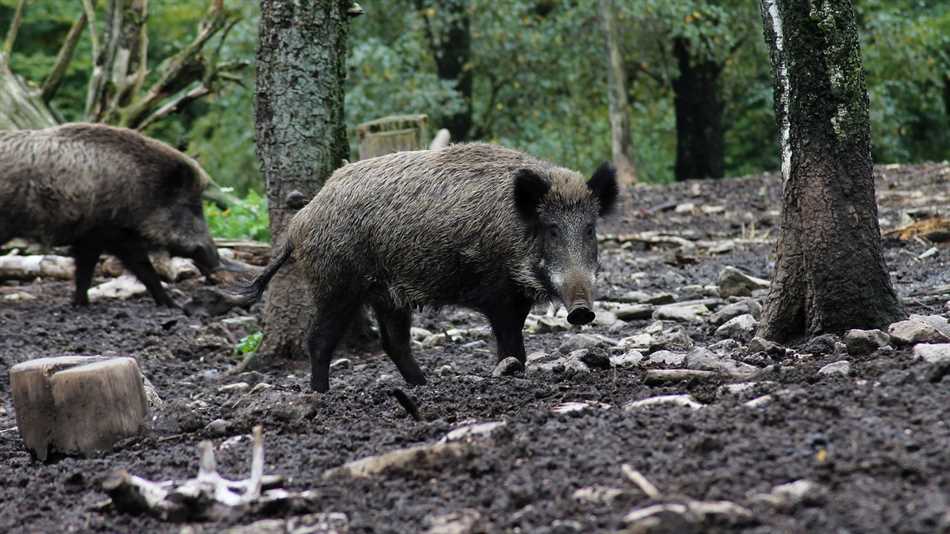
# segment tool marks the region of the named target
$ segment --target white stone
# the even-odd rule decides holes
[[[705,405],[699,403],[691,396],[687,394],[675,394],[673,395],[663,395],[630,402],[624,405],[624,411],[629,411],[647,407],[662,405],[673,405],[697,409],[703,408]]]
[[[622,368],[634,367],[639,365],[643,361],[644,357],[642,353],[636,350],[628,350],[622,354],[610,356],[610,362],[613,367]]]
[[[472,438],[479,438],[488,436],[499,428],[507,424],[503,421],[493,421],[468,425],[457,428],[451,431],[442,438],[441,442],[448,442],[464,440]]]
[[[845,332],[843,339],[847,352],[852,355],[860,355],[869,354],[890,343],[890,336],[881,330],[868,330],[852,329]]]
[[[653,319],[664,320],[662,319],[685,322],[702,322],[704,316],[709,314],[709,310],[707,306],[703,304],[672,304],[660,306],[653,313]]]
[[[682,365],[686,358],[686,354],[682,353],[678,353],[666,350],[660,350],[649,355],[647,363],[664,365],[668,366],[675,365]]]
[[[941,344],[919,344],[914,347],[913,352],[916,358],[925,360],[927,362],[933,364],[945,362],[950,362],[950,343],[943,343]]]
[[[729,320],[717,328],[715,332],[717,336],[731,338],[739,340],[744,340],[752,338],[755,332],[758,327],[759,323],[751,314],[743,314]]]
[[[751,296],[754,290],[764,289],[768,289],[770,285],[768,281],[747,274],[732,266],[725,266],[719,274],[719,293],[722,298],[726,298],[734,296]]]
[[[850,371],[850,362],[847,360],[841,360],[826,365],[818,370],[818,374],[823,375],[835,375],[833,374],[847,375]]]

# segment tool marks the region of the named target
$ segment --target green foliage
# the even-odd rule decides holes
[[[269,223],[266,198],[252,190],[240,203],[222,211],[216,206],[210,203],[205,203],[205,214],[209,229],[213,236],[220,238],[233,239],[247,239],[261,241],[270,241]]]
[[[244,337],[240,339],[234,350],[236,356],[245,356],[257,352],[263,340],[263,332],[257,332],[255,333]]]

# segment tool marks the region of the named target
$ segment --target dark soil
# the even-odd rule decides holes
[[[248,476],[249,441],[221,450],[222,441],[264,425],[266,472],[289,476],[289,490],[316,489],[321,499],[280,515],[338,511],[348,515],[351,532],[413,532],[425,530],[427,517],[469,508],[480,512],[486,531],[533,532],[607,532],[621,530],[628,511],[653,503],[622,475],[621,464],[631,464],[667,495],[736,502],[753,510],[753,518],[739,522],[706,522],[702,532],[950,532],[950,379],[903,348],[862,357],[828,354],[784,363],[755,393],[784,391],[761,409],[742,406],[751,396],[717,395],[721,381],[647,386],[641,369],[594,370],[591,374],[492,378],[494,359],[490,340],[479,346],[458,344],[414,350],[430,384],[408,389],[379,348],[365,354],[342,349],[337,356],[352,359],[352,366],[331,372],[331,392],[320,396],[308,393],[308,368],[304,361],[269,361],[264,368],[232,376],[234,341],[225,338],[218,318],[198,319],[154,306],[150,298],[95,303],[86,311],[70,307],[71,282],[0,285],[0,292],[26,291],[39,298],[23,302],[0,302],[0,532],[178,532],[183,525],[125,514],[104,503],[101,479],[117,467],[151,480],[185,479],[197,473],[197,444],[206,438],[214,441],[222,474],[234,478]],[[678,252],[675,248],[605,245],[600,288],[607,300],[631,290],[672,293],[678,301],[694,298],[690,286],[716,284],[721,267],[732,264],[756,276],[768,277],[779,216],[780,185],[774,176],[637,188],[627,209],[601,230],[612,233],[656,231],[679,233],[693,240],[739,239],[731,252],[719,255]],[[65,458],[50,464],[36,463],[23,448],[16,430],[7,372],[11,365],[33,358],[66,354],[132,354],[169,406],[155,417],[150,433],[93,458]],[[362,480],[322,480],[323,471],[355,459],[411,445],[434,442],[459,425],[502,420],[508,424],[464,458]],[[950,248],[944,243],[935,257],[917,259],[931,244],[888,240],[884,250],[898,291],[909,313],[947,314],[947,296],[927,296],[935,287],[950,284]],[[880,168],[878,186],[884,230],[905,224],[902,213],[947,204],[950,170],[945,164]],[[826,491],[792,507],[778,508],[751,500],[750,496],[802,478],[821,484]],[[462,310],[419,313],[414,324],[434,331],[484,326],[484,320]],[[664,406],[626,413],[620,406],[630,401],[668,393],[689,393],[708,406],[702,410]],[[576,489],[596,484],[627,492],[611,504],[589,504],[572,498]],[[528,334],[528,351],[554,351],[571,333]],[[556,415],[550,408],[566,400],[608,403],[611,408]],[[237,381],[272,384],[273,388],[256,394],[218,393],[220,386]],[[389,393],[400,387],[418,403],[423,421],[414,421]],[[852,363],[849,376],[818,376],[820,366],[846,357]],[[653,321],[632,321],[619,331],[588,328],[616,339],[637,333]],[[684,326],[700,346],[717,341],[709,325]],[[213,531],[262,518],[249,516],[193,526]],[[211,437],[203,427],[219,417],[231,424],[225,436]],[[671,207],[684,201],[697,203],[695,213],[676,213]],[[180,302],[200,284],[192,281],[178,284]],[[699,207],[725,205],[726,213],[704,215]]]

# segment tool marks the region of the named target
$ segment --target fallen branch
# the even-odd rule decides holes
[[[640,490],[651,499],[658,499],[661,495],[660,491],[638,471],[634,470],[629,464],[623,464],[621,467],[623,474],[636,485],[637,485]]]

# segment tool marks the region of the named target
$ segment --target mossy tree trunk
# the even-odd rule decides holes
[[[256,121],[257,147],[266,183],[271,234],[275,245],[279,245],[285,228],[296,211],[317,193],[323,183],[349,154],[344,119],[344,88],[346,48],[348,29],[347,13],[352,4],[352,0],[337,0],[309,3],[262,0],[257,72]],[[271,356],[303,356],[302,340],[310,317],[309,289],[298,274],[298,266],[291,263],[274,278],[268,290],[264,313],[266,332],[261,352]]]
[[[617,8],[614,0],[600,0],[599,5],[601,23],[605,35],[607,58],[609,116],[611,127],[612,160],[616,168],[620,182],[626,186],[636,182],[636,170],[633,157],[634,148],[630,124],[628,98],[625,83],[626,77],[620,45],[619,29],[617,25]]]
[[[781,234],[777,247],[778,259],[759,335],[778,341],[853,328],[879,328],[905,316],[894,291],[882,252],[872,172],[867,94],[854,15],[851,0],[759,0],[774,78],[775,110],[780,133],[784,187]]]

